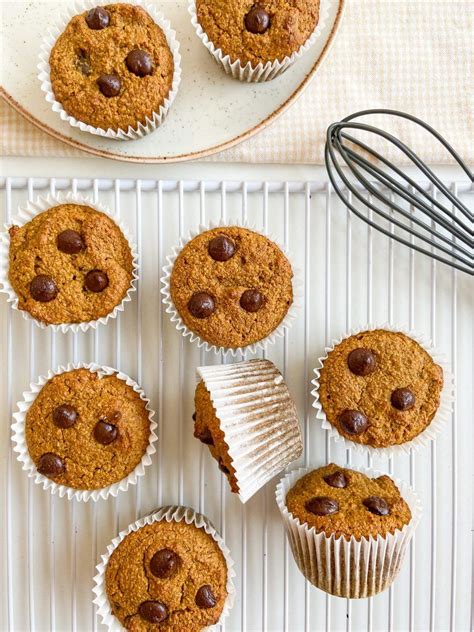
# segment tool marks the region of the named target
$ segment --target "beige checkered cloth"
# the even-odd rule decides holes
[[[322,163],[326,129],[330,123],[361,109],[384,107],[409,112],[428,122],[448,140],[468,163],[474,163],[474,0],[346,0],[346,13],[332,50],[310,86],[296,104],[270,127],[250,140],[210,158],[215,161],[274,163]],[[82,152],[51,138],[31,125],[1,101],[2,132],[1,149],[3,155],[46,156],[86,156]],[[425,133],[406,123],[397,123],[388,129],[401,137],[427,161],[434,164],[448,164],[452,161],[447,153]],[[394,150],[385,148],[385,155],[402,164],[401,155]]]

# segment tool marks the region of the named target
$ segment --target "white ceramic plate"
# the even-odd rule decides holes
[[[329,0],[331,5],[328,21],[322,35],[311,49],[289,71],[273,81],[265,84],[245,84],[229,78],[215,63],[194,32],[187,9],[187,0],[163,0],[154,4],[169,19],[181,45],[183,75],[179,93],[166,121],[160,129],[143,139],[132,141],[117,141],[100,138],[72,128],[55,114],[44,98],[37,76],[38,54],[44,33],[64,9],[65,2],[44,0],[35,2],[17,0],[1,2],[2,18],[1,34],[2,40],[2,96],[31,122],[58,139],[92,154],[126,161],[160,163],[200,158],[230,147],[255,134],[278,117],[302,94],[327,54],[340,24],[345,0]]]

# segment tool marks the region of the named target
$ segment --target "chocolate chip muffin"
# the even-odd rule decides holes
[[[29,453],[39,472],[55,482],[75,489],[90,490],[100,489],[123,479],[139,464],[148,447],[150,436],[150,423],[146,403],[134,389],[115,375],[101,375],[86,368],[82,368],[56,375],[45,384],[28,410],[25,423],[25,436]]]
[[[292,271],[290,263],[280,248],[263,235],[242,227],[231,226],[217,228],[203,232],[186,244],[177,257],[171,273],[170,286],[171,298],[185,325],[193,332],[209,343],[228,348],[237,348],[247,346],[265,338],[278,327],[286,315],[293,301]]]
[[[136,632],[158,630],[180,632],[197,632],[218,622],[227,597],[227,566],[225,558],[216,541],[201,528],[183,521],[178,522],[161,520],[146,525],[127,535],[112,553],[106,568],[106,590],[113,613],[126,629]]]
[[[10,227],[9,274],[10,283],[18,298],[18,309],[27,311],[32,317],[45,324],[67,324],[93,321],[107,315],[122,302],[131,286],[133,278],[133,256],[127,240],[115,222],[105,214],[87,206],[67,203],[59,205],[41,213],[21,227],[15,226]]]
[[[281,61],[298,51],[311,36],[317,25],[319,18],[319,0],[262,0],[258,2],[251,0],[196,0],[196,11],[198,22],[216,48],[221,50],[224,56],[229,55],[231,62],[239,60],[241,67],[249,63],[252,67],[277,60]]]
[[[171,90],[174,72],[174,60],[164,32],[143,8],[125,3],[118,3],[94,8],[72,18],[64,31],[57,40],[50,54],[50,78],[55,98],[69,115],[96,128],[127,131],[129,126],[135,129],[139,123],[145,124],[160,109]]]
[[[387,535],[409,523],[411,519],[411,512],[409,506],[401,496],[397,487],[389,476],[384,475],[374,479],[361,473],[332,463],[312,471],[299,479],[286,495],[286,506],[293,516],[310,528],[314,527],[317,533],[323,533],[329,538],[333,533],[337,539],[341,536],[348,540],[353,536],[357,539]]]
[[[328,420],[342,436],[354,442],[380,448],[401,444],[413,439],[427,428],[435,415],[440,403],[440,396],[443,386],[443,371],[419,343],[402,333],[379,329],[359,333],[343,340],[329,352],[320,371],[319,386],[319,397],[322,408]]]

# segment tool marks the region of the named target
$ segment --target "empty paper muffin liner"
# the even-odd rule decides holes
[[[282,376],[274,364],[267,360],[252,360],[233,364],[201,367],[196,369],[198,377],[203,380],[206,388],[209,392],[231,459],[239,489],[239,497],[243,504],[270,480],[301,455],[303,446],[296,408]]]
[[[325,355],[320,357],[314,370],[315,378],[310,382],[314,387],[311,393],[314,397],[313,406],[317,411],[316,416],[322,426],[336,442],[344,442],[347,448],[352,448],[360,452],[368,452],[373,456],[379,456],[388,457],[405,454],[409,454],[412,449],[417,450],[425,446],[439,434],[443,429],[451,415],[454,400],[455,386],[454,378],[443,354],[438,351],[424,335],[399,327],[387,324],[379,325],[370,324],[364,327],[352,329],[336,340],[330,346],[325,348]],[[411,440],[401,444],[379,448],[349,440],[339,433],[336,427],[328,421],[319,397],[320,380],[320,372],[329,353],[343,340],[364,331],[372,331],[374,330],[384,330],[392,332],[399,332],[416,341],[443,370],[443,386],[440,396],[440,404],[430,424],[418,435]]]
[[[156,432],[157,424],[153,419],[155,411],[151,409],[149,400],[138,384],[127,375],[111,367],[101,366],[94,363],[78,363],[65,366],[59,366],[56,371],[49,370],[47,376],[40,376],[37,382],[30,384],[30,390],[23,393],[23,399],[17,403],[18,411],[13,414],[12,435],[13,449],[17,454],[17,458],[30,478],[53,494],[57,494],[61,497],[65,496],[70,500],[74,498],[79,501],[84,501],[104,499],[110,496],[116,497],[119,491],[126,491],[130,485],[135,485],[139,477],[145,475],[145,467],[151,464],[152,460],[151,456],[157,451],[154,444],[158,438]],[[55,376],[77,369],[82,368],[97,373],[100,377],[113,375],[122,380],[135,391],[146,404],[150,426],[149,444],[138,465],[124,478],[103,488],[92,490],[83,490],[56,483],[51,479],[39,473],[29,453],[25,435],[26,417],[30,407],[43,387]]]
[[[269,81],[284,73],[290,66],[303,56],[304,53],[313,45],[323,32],[328,19],[330,6],[330,0],[320,0],[319,15],[319,19],[314,31],[302,46],[290,56],[286,56],[282,61],[278,60],[270,61],[264,64],[260,62],[257,66],[253,67],[249,61],[244,67],[239,60],[231,61],[230,55],[224,55],[221,49],[216,47],[202,27],[198,20],[196,6],[196,0],[189,0],[189,5],[188,10],[191,16],[191,21],[199,38],[219,66],[223,68],[226,73],[230,75],[235,79],[245,82],[252,83]]]
[[[128,0],[128,4],[137,5],[143,8],[163,31],[174,59],[174,71],[172,84],[167,97],[157,111],[153,113],[151,118],[146,117],[146,124],[138,122],[136,128],[129,126],[127,130],[120,129],[116,130],[110,128],[106,130],[85,123],[68,114],[61,103],[57,101],[53,91],[50,75],[49,57],[56,41],[65,29],[72,18],[95,7],[111,4],[110,0],[77,0],[72,6],[67,7],[55,26],[49,29],[48,34],[44,37],[39,56],[38,71],[38,78],[41,84],[41,89],[45,94],[46,101],[51,104],[52,110],[58,114],[62,120],[83,131],[106,138],[118,140],[135,140],[144,137],[157,129],[164,121],[170,109],[177,94],[181,79],[181,56],[179,52],[179,43],[169,21],[150,4],[139,0]]]
[[[358,541],[353,535],[348,541],[342,536],[336,539],[333,534],[329,537],[322,533],[317,533],[315,528],[302,523],[286,508],[286,495],[299,478],[310,472],[311,468],[301,468],[287,474],[278,484],[276,490],[276,500],[283,519],[286,532],[295,561],[303,575],[315,586],[330,594],[346,598],[363,598],[372,596],[388,588],[392,583],[400,570],[406,550],[421,516],[422,509],[420,501],[411,488],[398,479],[394,481],[398,487],[402,496],[409,506],[412,514],[410,522],[401,529],[382,537],[363,537]],[[378,471],[350,466],[355,470],[376,478],[384,473]]]
[[[124,629],[119,621],[112,612],[106,590],[106,568],[111,555],[125,537],[133,531],[137,531],[145,525],[164,520],[168,522],[180,522],[184,520],[187,524],[192,524],[201,529],[211,536],[218,545],[226,561],[227,567],[227,597],[218,624],[221,624],[228,615],[234,604],[235,598],[235,587],[233,581],[235,575],[234,564],[227,546],[210,521],[203,515],[196,512],[191,508],[183,506],[165,506],[153,513],[131,524],[114,538],[107,548],[107,552],[101,556],[101,562],[96,566],[97,573],[94,578],[94,584],[93,591],[95,595],[93,602],[97,608],[97,615],[103,624],[107,626],[109,631],[119,631]]]
[[[172,253],[166,257],[167,263],[162,270],[163,275],[161,278],[163,299],[162,300],[170,317],[176,328],[184,337],[189,337],[191,342],[197,342],[198,347],[203,347],[207,351],[221,352],[225,355],[229,354],[235,357],[239,353],[247,352],[255,353],[259,350],[264,350],[268,344],[274,344],[277,338],[283,336],[286,330],[290,328],[296,316],[302,300],[302,283],[299,271],[293,263],[291,253],[275,239],[271,236],[246,223],[235,221],[222,221],[217,223],[212,222],[208,225],[200,225],[197,230],[190,231],[187,238],[181,238],[178,246],[173,247]],[[170,287],[172,270],[179,254],[190,241],[203,232],[213,229],[226,226],[244,228],[264,236],[276,245],[284,253],[290,264],[293,274],[292,282],[293,294],[293,301],[283,319],[273,332],[264,338],[252,344],[243,347],[233,348],[218,346],[208,342],[192,331],[186,326],[172,300]]]
[[[76,333],[80,331],[84,332],[90,328],[96,329],[99,324],[106,324],[109,319],[117,317],[118,313],[124,310],[125,304],[131,301],[132,295],[136,288],[139,272],[138,251],[136,246],[132,241],[128,230],[123,223],[119,222],[112,212],[102,204],[96,203],[90,199],[69,193],[65,194],[60,193],[53,195],[49,194],[44,197],[38,197],[35,202],[28,201],[25,205],[19,207],[17,214],[10,219],[10,223],[5,226],[6,231],[0,233],[0,291],[8,295],[8,301],[15,310],[19,311],[26,320],[32,321],[41,328],[49,328],[55,332],[67,333],[69,331]],[[91,321],[76,323],[48,324],[40,321],[31,316],[28,311],[19,309],[18,304],[18,298],[9,280],[9,257],[10,241],[9,228],[14,225],[21,227],[43,212],[56,206],[64,204],[75,204],[89,207],[110,217],[120,229],[128,243],[132,256],[133,268],[130,286],[121,302],[107,315]]]

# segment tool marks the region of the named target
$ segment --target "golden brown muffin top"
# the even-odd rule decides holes
[[[124,478],[139,464],[149,444],[150,427],[149,416],[145,403],[137,392],[123,380],[113,375],[101,377],[96,373],[84,368],[70,371],[55,376],[45,384],[30,407],[26,417],[25,435],[30,456],[40,473],[60,484],[78,489],[89,490],[103,488]]]
[[[151,118],[169,94],[172,85],[174,70],[173,56],[163,31],[143,8],[127,4],[112,4],[87,11],[72,18],[52,49],[49,62],[52,87],[55,97],[62,105],[68,114],[83,122],[102,129],[127,130],[129,126],[136,128],[139,122],[146,123],[146,117]],[[131,51],[141,51],[141,54],[134,53],[129,59]]]
[[[127,536],[112,553],[106,569],[106,591],[114,614],[127,629],[136,632],[151,632],[157,630],[171,632],[196,632],[217,622],[220,617],[226,598],[227,566],[223,554],[215,540],[202,529],[184,522],[168,522],[163,520],[145,526]]]
[[[411,440],[425,430],[433,418],[439,406],[443,380],[442,370],[416,341],[401,333],[378,329],[359,333],[343,340],[330,351],[321,371],[319,395],[322,407],[329,422],[335,426],[340,434],[352,441],[376,447],[385,447],[404,443]]]
[[[41,213],[21,227],[14,226],[10,229],[9,280],[19,300],[18,308],[29,312],[36,319],[47,324],[75,323],[92,321],[107,315],[120,304],[130,288],[133,276],[133,258],[128,242],[117,224],[107,215],[89,207],[75,204],[62,204]]]
[[[295,518],[329,537],[334,534],[336,538],[342,536],[349,540],[352,535],[359,541],[362,537],[385,536],[409,523],[411,519],[411,511],[392,479],[385,475],[373,479],[362,473],[331,463],[308,473],[297,481],[286,495],[286,506]]]
[[[283,59],[297,51],[308,39],[316,27],[319,17],[319,0],[262,0],[258,2],[251,0],[196,0],[197,16],[199,22],[213,44],[225,55],[229,55],[232,62],[238,59],[243,66],[249,62],[254,67],[260,63],[265,63]]]
[[[290,263],[279,247],[262,235],[242,227],[222,227],[203,232],[189,242],[178,255],[171,274],[170,288],[172,300],[186,326],[209,343],[230,348],[236,348],[254,343],[264,338],[274,331],[284,318],[293,301],[292,272]]]

